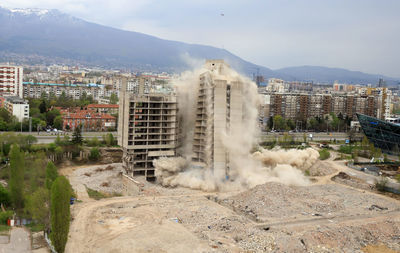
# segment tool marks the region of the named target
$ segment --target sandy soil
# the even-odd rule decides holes
[[[84,184],[94,189],[102,190],[99,184],[111,175],[98,170],[97,166],[66,168],[63,173],[70,177],[71,183],[78,193],[83,202],[75,204],[72,208],[73,221],[71,225],[66,251],[71,253],[84,252],[377,252],[381,249],[391,252],[400,250],[400,202],[396,200],[370,192],[335,183],[329,179],[340,172],[349,169],[340,162],[335,161],[331,158],[315,167],[316,171],[327,163],[331,168],[322,170],[321,176],[316,176],[314,185],[306,187],[291,187],[276,183],[268,183],[243,192],[209,193],[182,188],[164,188],[158,185],[146,182],[141,178],[137,178],[145,185],[139,196],[109,198],[96,201],[88,199]],[[111,183],[117,191],[119,186]],[[83,174],[92,173],[90,177]]]

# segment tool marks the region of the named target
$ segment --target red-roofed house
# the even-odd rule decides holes
[[[105,131],[116,127],[116,118],[108,114],[102,113],[97,113],[93,111],[89,110],[79,110],[81,111],[70,112],[66,112],[62,113],[63,123],[63,130],[74,130],[78,126],[82,126],[82,131]]]

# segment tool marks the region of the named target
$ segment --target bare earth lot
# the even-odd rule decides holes
[[[215,252],[400,252],[400,202],[396,200],[367,191],[353,188],[326,179],[343,170],[340,166],[334,169],[325,170],[312,186],[302,187],[287,186],[279,183],[268,183],[243,192],[215,193],[208,193],[181,188],[170,189],[144,182],[145,186],[140,195],[110,198],[97,201],[89,199],[82,188],[83,182],[94,189],[105,180],[109,180],[111,185],[119,170],[115,163],[115,170],[94,172],[98,167],[80,167],[63,171],[69,177],[74,188],[79,188],[78,195],[83,201],[74,205],[72,211],[73,217],[66,252]],[[115,182],[115,188],[109,186],[109,191],[117,191],[121,187]],[[89,178],[84,173],[92,173]],[[326,162],[333,166],[333,161]]]

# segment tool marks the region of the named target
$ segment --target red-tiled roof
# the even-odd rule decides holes
[[[108,119],[115,120],[115,117],[112,116],[108,114],[94,113],[90,111],[79,111],[81,112],[71,113],[67,113],[62,115],[63,120],[68,119]]]
[[[90,104],[86,107],[89,108],[117,108],[120,106],[116,104]]]

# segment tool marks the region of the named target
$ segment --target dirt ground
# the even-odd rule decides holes
[[[68,176],[79,197],[83,201],[72,206],[72,221],[66,251],[71,253],[86,252],[269,252],[400,252],[400,201],[372,192],[337,183],[329,179],[346,169],[345,166],[332,158],[313,167],[314,185],[302,187],[288,186],[278,183],[268,183],[242,192],[210,193],[182,188],[166,188],[146,182],[141,178],[136,178],[144,184],[143,191],[137,196],[114,197],[97,201],[90,199],[87,195],[85,186],[102,191],[100,184],[106,180],[110,180],[109,191],[118,191],[119,187],[117,180],[113,181],[119,170],[118,164],[112,164],[117,169],[110,171],[99,170],[96,166],[67,168],[62,170],[63,174]],[[91,172],[90,176],[84,175]]]

